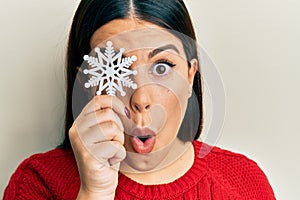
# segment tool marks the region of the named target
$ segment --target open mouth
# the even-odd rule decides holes
[[[131,141],[133,148],[137,153],[143,153],[141,154],[149,153],[153,150],[156,138],[155,135],[155,133],[151,130],[147,128],[143,128],[145,129],[136,129],[133,131],[134,135],[132,136]]]
[[[147,135],[145,136],[137,136],[138,139],[143,142],[143,143],[147,141],[148,139],[154,137],[151,135]]]

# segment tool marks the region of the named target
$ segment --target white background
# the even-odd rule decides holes
[[[300,177],[299,142],[300,138],[299,119],[300,108],[299,104],[300,100],[300,1],[294,0],[254,0],[250,1],[240,0],[187,0],[200,42],[207,50],[211,57],[218,66],[226,89],[226,116],[222,136],[216,145],[237,152],[242,153],[255,160],[267,175],[278,199],[297,199],[300,195],[297,184]],[[20,0],[1,1],[0,14],[0,54],[1,58],[0,85],[1,89],[0,108],[0,192],[1,196],[11,175],[20,162],[30,155],[48,150],[55,147],[62,139],[64,112],[64,54],[66,47],[67,35],[74,12],[78,3],[70,0],[53,0],[49,1],[31,0],[24,1]]]

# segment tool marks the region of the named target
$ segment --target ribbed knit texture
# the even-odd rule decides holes
[[[198,141],[194,141],[195,159],[192,167],[186,174],[173,182],[168,184],[152,185],[143,185],[138,183],[119,173],[119,183],[116,191],[116,195],[115,199],[121,200],[134,199],[146,200],[151,199],[163,200],[164,199],[173,199],[192,200],[196,199],[207,200],[239,199],[250,200],[271,200],[275,199],[274,194],[266,177],[257,164],[243,155],[234,153],[214,147],[211,150],[204,158],[200,158],[200,150],[211,147]],[[55,149],[45,153],[34,155],[22,162],[13,175],[4,193],[4,200],[27,199],[76,199],[80,185],[80,180],[76,164],[72,150],[65,150]]]

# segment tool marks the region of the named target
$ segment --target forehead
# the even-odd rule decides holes
[[[90,45],[93,50],[96,46],[105,47],[106,43],[108,40],[113,42],[115,48],[125,48],[126,52],[135,51],[141,49],[152,49],[171,44],[175,46],[179,50],[179,54],[183,56],[185,55],[182,43],[180,39],[170,32],[152,23],[143,21],[139,21],[132,19],[118,19],[112,21],[108,23],[96,30],[91,39]]]

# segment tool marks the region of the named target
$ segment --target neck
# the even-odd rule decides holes
[[[133,180],[141,184],[148,185],[153,185],[169,183],[174,181],[182,176],[190,169],[193,164],[194,160],[194,150],[193,145],[189,142],[185,142],[178,141],[176,148],[172,148],[166,157],[155,170],[148,171],[144,172],[133,172],[129,170],[122,170],[121,168],[121,173]],[[172,162],[169,161],[173,158]]]

